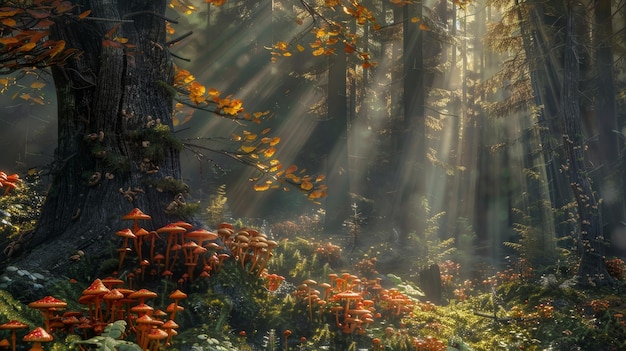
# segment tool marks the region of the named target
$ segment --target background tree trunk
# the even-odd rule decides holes
[[[582,285],[604,285],[612,281],[604,263],[604,246],[605,242],[602,232],[602,225],[597,201],[587,172],[584,166],[584,142],[583,138],[578,87],[580,74],[576,42],[576,28],[573,5],[570,1],[568,4],[567,21],[565,33],[565,41],[562,88],[561,93],[561,114],[563,129],[563,138],[568,162],[566,166],[567,172],[577,205],[579,229],[579,246],[581,250],[581,258],[578,273]]]
[[[165,213],[165,209],[179,192],[184,193],[184,184],[176,182],[180,177],[179,151],[170,135],[171,125],[172,97],[165,85],[172,85],[173,67],[165,39],[165,18],[166,1],[143,0],[123,1],[109,0],[75,1],[84,10],[91,10],[91,18],[83,21],[58,23],[52,27],[51,39],[65,40],[68,47],[80,49],[82,55],[63,66],[54,68],[53,73],[58,95],[58,147],[56,151],[52,183],[28,252],[16,262],[24,267],[35,267],[62,270],[69,262],[69,256],[80,250],[93,257],[115,256],[114,231],[132,226],[120,217],[136,206],[151,215],[153,220],[141,224],[150,231],[181,217]],[[128,45],[112,42],[113,37],[128,38]],[[160,189],[169,184],[166,190]]]

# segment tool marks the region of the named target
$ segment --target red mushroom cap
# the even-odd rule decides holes
[[[218,238],[218,234],[216,233],[211,232],[205,229],[198,229],[196,230],[195,230],[185,234],[185,238],[194,239],[200,241],[198,242],[215,240]]]
[[[171,319],[167,321],[162,325],[163,330],[164,329],[175,329],[179,328],[179,325],[172,320]]]
[[[159,233],[164,233],[162,232],[169,233],[182,233],[187,231],[188,230],[183,227],[179,226],[169,223],[171,224],[169,224],[156,230],[158,234]]]
[[[49,342],[53,340],[53,337],[42,328],[41,327],[37,327],[29,333],[23,337],[23,341],[30,342]]]
[[[116,232],[115,234],[122,237],[132,238],[133,239],[136,237],[132,230],[128,228],[121,230]]]
[[[153,329],[147,334],[147,338],[151,340],[162,340],[168,337],[168,333],[163,330],[156,328],[154,329]]]
[[[103,283],[101,279],[97,278],[93,282],[88,288],[83,291],[83,295],[97,295],[106,293],[110,291]]]
[[[0,329],[19,329],[28,328],[28,325],[17,320],[12,320],[10,321],[0,325]]]
[[[179,290],[176,290],[170,294],[169,297],[171,299],[178,300],[187,298],[187,294]]]
[[[63,308],[67,306],[67,303],[52,296],[47,296],[39,300],[32,302],[28,305],[29,307],[37,309],[50,308]]]
[[[194,226],[192,224],[182,221],[176,221],[178,222],[170,223],[176,226],[182,227],[186,229],[190,229]]]
[[[123,220],[133,220],[137,219],[144,220],[148,220],[152,217],[144,213],[139,209],[135,208],[132,210],[127,214],[122,217]]]
[[[150,291],[146,289],[140,289],[130,294],[128,297],[133,299],[141,297],[146,298],[154,298],[158,296],[158,294],[154,292]]]

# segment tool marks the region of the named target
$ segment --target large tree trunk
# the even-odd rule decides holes
[[[567,21],[565,33],[565,45],[563,62],[563,77],[561,95],[561,120],[563,127],[563,139],[568,162],[566,167],[571,187],[575,197],[578,212],[579,234],[579,246],[581,250],[581,259],[578,271],[580,282],[584,285],[604,285],[613,281],[607,271],[603,257],[605,241],[602,231],[602,225],[597,200],[587,172],[584,166],[584,143],[580,111],[580,103],[578,87],[580,74],[576,42],[575,19],[571,1],[568,5]]]
[[[179,192],[184,193],[184,186],[176,181],[180,178],[179,152],[167,126],[171,128],[172,97],[166,87],[172,83],[173,67],[165,40],[165,0],[84,0],[75,2],[82,11],[91,10],[90,18],[81,21],[58,23],[52,27],[51,39],[66,40],[68,47],[80,49],[83,55],[53,70],[58,100],[58,143],[53,170],[53,181],[48,193],[38,226],[25,254],[16,263],[23,267],[38,267],[62,271],[69,262],[69,256],[80,250],[90,257],[115,256],[114,231],[132,225],[120,217],[136,206],[152,216],[152,220],[140,224],[150,231],[181,217],[164,211]],[[115,37],[128,39],[128,44],[124,45],[110,41]]]
[[[393,206],[394,223],[398,228],[400,236],[400,244],[405,246],[411,232],[423,235],[425,223],[425,215],[421,203],[424,192],[425,143],[424,116],[424,74],[423,45],[423,33],[418,26],[411,22],[412,17],[422,18],[422,3],[407,4],[403,7],[404,77],[404,91],[403,95],[404,107],[404,118],[403,133],[400,146],[399,165],[397,169],[396,186],[399,191]]]

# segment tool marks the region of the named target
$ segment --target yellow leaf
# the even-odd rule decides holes
[[[412,23],[416,23],[420,21],[420,19],[416,17],[412,17],[411,20]]]
[[[267,184],[255,184],[254,186],[254,190],[259,192],[264,191],[266,191],[270,189],[270,183],[265,183]]]
[[[239,148],[245,153],[249,153],[253,152],[256,148],[256,146],[252,145],[243,145]]]
[[[312,54],[315,56],[320,56],[325,53],[325,49],[323,47],[319,47],[319,48],[313,51]]]
[[[270,145],[271,146],[273,146],[277,145],[280,141],[281,140],[280,137],[275,137],[271,140]]]
[[[32,98],[31,97],[30,95],[26,93],[22,93],[19,97],[24,100],[28,100]]]
[[[232,134],[231,137],[234,141],[241,141],[242,139],[242,137],[236,134]]]
[[[296,47],[298,51],[303,52],[305,49],[302,45],[298,44]]]
[[[29,42],[19,47],[16,51],[18,52],[22,52],[31,51],[36,45],[36,43],[34,42]]]
[[[0,38],[0,44],[8,45],[11,44],[18,43],[19,41],[17,38],[13,37],[3,37],[5,38]]]
[[[298,167],[296,165],[292,165],[288,167],[286,171],[287,174],[294,173],[296,170],[297,172]]]
[[[313,184],[309,181],[303,181],[300,186],[301,189],[307,191],[312,189],[313,188]]]
[[[257,134],[247,133],[245,136],[245,140],[248,141],[252,141],[256,139],[257,138]]]
[[[276,150],[274,147],[270,147],[264,151],[264,156],[267,158],[269,158],[273,156]]]
[[[22,12],[22,10],[20,9],[12,9],[9,11],[0,11],[0,17],[11,17],[15,16],[18,12]],[[6,8],[5,8],[3,9],[8,9]]]
[[[325,178],[325,176],[323,175],[318,175],[315,180],[316,183],[319,182],[323,181]]]
[[[33,89],[39,89],[43,88],[46,84],[42,82],[38,81],[34,81],[36,82],[31,83],[30,87]]]
[[[91,12],[91,10],[86,10],[88,11],[85,11],[78,16],[80,18],[78,19],[83,19],[88,16]]]
[[[61,40],[57,42],[51,50],[50,53],[50,58],[52,58],[54,57],[62,51],[65,47],[65,41],[63,40]]]
[[[283,56],[288,57],[292,56],[293,55],[289,52],[285,52],[284,51]]]
[[[10,18],[3,18],[0,22],[4,25],[10,27],[14,27],[17,23],[14,19]]]
[[[29,100],[40,105],[44,105],[44,103],[43,99],[42,99],[38,97],[34,97]]]

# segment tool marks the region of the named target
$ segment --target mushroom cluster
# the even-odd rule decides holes
[[[233,226],[227,223],[220,224],[215,232],[200,228],[194,228],[191,224],[181,221],[171,223],[152,231],[140,227],[139,221],[150,220],[150,216],[136,208],[121,218],[125,220],[133,220],[132,227],[118,231],[114,234],[123,239],[121,245],[117,250],[119,254],[118,271],[123,268],[129,253],[135,253],[138,265],[132,273],[127,275],[128,279],[146,279],[146,274],[155,277],[160,275],[167,279],[177,279],[179,283],[189,282],[197,278],[206,278],[219,271],[224,261],[232,257],[240,263],[242,268],[252,274],[260,277],[272,256],[272,250],[278,246],[277,242],[268,239],[266,235],[252,228],[242,228],[235,230]],[[173,278],[177,273],[181,276]],[[131,280],[128,286],[132,288]]]
[[[307,311],[311,320],[316,318],[321,321],[325,313],[330,313],[337,327],[345,334],[363,333],[365,329],[374,323],[376,319],[398,320],[412,311],[415,305],[413,300],[395,288],[383,289],[380,284],[380,278],[370,280],[347,273],[339,274],[329,273],[330,282],[318,283],[311,279],[307,279],[297,286],[294,296],[307,305]]]
[[[86,339],[94,335],[100,335],[107,324],[120,320],[126,320],[128,331],[135,333],[137,343],[143,350],[154,351],[160,350],[165,346],[170,345],[172,337],[176,335],[178,325],[174,322],[177,312],[185,309],[179,303],[188,296],[180,290],[173,291],[169,296],[172,302],[162,310],[149,306],[145,301],[154,299],[159,295],[146,289],[133,290],[123,286],[124,281],[116,278],[109,277],[102,279],[95,279],[84,291],[78,302],[86,306],[88,312],[70,311],[61,314],[67,303],[51,296],[47,296],[39,300],[30,303],[29,307],[42,311],[45,327],[38,327],[23,337],[22,341],[33,342],[32,350],[42,350],[41,342],[52,341],[52,333],[78,334]],[[17,330],[30,327],[16,319],[0,325],[0,330],[10,330],[12,350],[16,351]]]
[[[18,184],[22,182],[18,174],[12,174],[8,175],[4,172],[0,170],[0,188],[4,188],[4,190],[3,195],[7,195],[11,190],[17,188]]]

